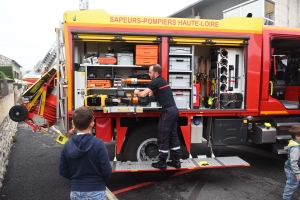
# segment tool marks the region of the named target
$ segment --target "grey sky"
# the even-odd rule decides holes
[[[55,27],[58,27],[59,21],[62,21],[64,12],[70,10],[79,10],[79,0],[53,0],[49,1],[43,0],[0,0],[0,23],[1,27],[0,32],[0,54],[15,60],[23,67],[23,71],[33,68],[38,61],[44,57],[55,40]],[[113,0],[89,0],[90,9],[104,9],[110,14],[150,16],[159,16],[163,17],[171,14],[197,1],[198,0],[173,1],[175,0]]]

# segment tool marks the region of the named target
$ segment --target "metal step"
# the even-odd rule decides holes
[[[273,118],[273,125],[276,127],[289,127],[295,125],[300,125],[300,119],[297,117],[285,117],[283,118]]]
[[[204,158],[192,158],[184,160],[181,160],[181,168],[177,169],[173,167],[168,166],[166,170],[196,170],[200,169],[217,168],[222,168],[243,167],[250,166],[250,164],[240,158],[236,156],[231,156],[233,157],[226,157]],[[130,162],[112,161],[111,164],[113,169],[112,169],[114,173],[121,172],[137,172],[158,171],[162,171],[162,170],[154,168],[150,165],[154,162]]]
[[[276,143],[274,144],[273,145],[273,151],[278,154],[286,154],[289,152],[283,148],[288,145],[286,144]]]
[[[288,127],[295,125],[300,125],[300,123],[296,122],[289,122],[287,123],[279,123],[278,122],[277,127],[282,127],[285,126],[283,127],[290,126]]]
[[[277,135],[276,138],[278,140],[288,140],[292,139],[291,135]]]
[[[295,101],[280,100],[280,101],[284,106],[286,109],[299,109],[299,102]]]

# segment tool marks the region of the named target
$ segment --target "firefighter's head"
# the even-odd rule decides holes
[[[92,110],[84,106],[82,106],[74,110],[72,117],[72,122],[76,130],[79,132],[90,130],[94,125],[94,115]]]
[[[162,67],[158,64],[155,64],[149,67],[149,75],[151,79],[153,79],[159,76],[161,76],[162,71]]]

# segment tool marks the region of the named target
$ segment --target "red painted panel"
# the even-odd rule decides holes
[[[261,57],[262,39],[261,35],[257,34],[256,35],[252,34],[250,39],[249,41],[248,52],[248,56],[246,55],[245,59],[247,66],[247,71],[245,72],[247,80],[245,92],[246,98],[245,97],[247,109],[258,109],[259,107],[260,86],[261,82]]]
[[[169,53],[168,48],[168,38],[166,37],[162,37],[161,49],[162,49],[161,55],[161,59],[162,73],[162,77],[166,80],[168,80],[168,51]]]
[[[300,87],[298,86],[286,86],[285,99],[285,100],[292,101],[297,101],[298,103],[298,95],[300,95]]]
[[[180,126],[182,133],[186,146],[188,152],[190,153],[191,149],[191,126],[189,118],[188,117],[187,124],[186,126]]]
[[[287,114],[285,107],[284,107],[280,101],[271,97],[270,96],[269,101],[262,101],[261,104],[261,108],[260,110],[261,112],[266,111],[278,111],[276,112],[282,111],[282,114]]]
[[[128,127],[121,127],[120,123],[120,119],[122,118],[118,117],[116,119],[116,128],[117,132],[116,135],[117,133],[116,140],[116,146],[117,144],[116,154],[120,154],[124,140],[125,140],[125,137]]]
[[[105,142],[111,142],[112,140],[112,118],[96,118],[96,133],[96,137],[101,139]]]

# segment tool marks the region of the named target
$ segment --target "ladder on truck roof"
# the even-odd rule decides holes
[[[56,58],[57,51],[56,44],[57,42],[55,41],[52,45],[51,47],[43,59],[44,60],[42,60],[34,67],[34,71],[37,73],[40,73],[44,71],[45,70],[49,69],[54,62]]]

